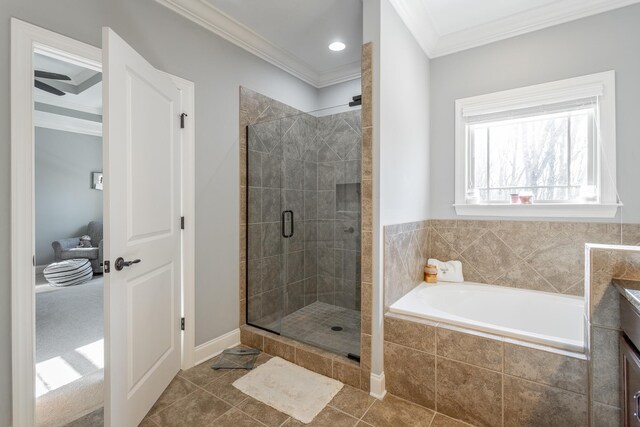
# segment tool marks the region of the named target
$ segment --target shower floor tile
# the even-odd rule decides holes
[[[271,330],[280,331],[281,335],[344,355],[351,354],[360,355],[360,311],[344,308],[321,302],[315,302],[286,316],[280,321],[275,321],[266,327]],[[331,328],[338,327],[343,329],[336,331]]]

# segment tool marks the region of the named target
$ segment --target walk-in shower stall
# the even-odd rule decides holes
[[[358,358],[360,353],[360,293],[361,143],[360,110],[352,109],[338,114],[304,113],[291,114],[275,120],[259,120],[247,128],[247,308],[247,323],[273,332],[347,356]]]

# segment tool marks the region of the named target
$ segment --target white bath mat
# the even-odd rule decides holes
[[[248,395],[304,423],[310,423],[315,417],[343,387],[342,383],[311,371],[284,360],[278,357],[274,357],[234,382],[233,386]]]

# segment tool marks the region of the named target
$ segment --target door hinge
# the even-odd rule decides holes
[[[35,255],[33,255],[32,258],[32,264],[34,268],[36,265],[35,259]]]
[[[104,273],[110,273],[110,261],[106,260],[103,263],[103,267]]]
[[[180,115],[180,128],[183,129],[185,128],[185,117],[188,117],[188,115],[187,113],[183,113],[181,114]]]
[[[181,319],[180,326],[180,328],[183,332],[185,329],[185,319],[183,316]]]
[[[185,228],[185,218],[183,215],[181,218],[181,229],[184,230]]]

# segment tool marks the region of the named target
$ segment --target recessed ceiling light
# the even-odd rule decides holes
[[[346,46],[345,45],[344,43],[340,42],[336,41],[338,42],[334,42],[329,45],[329,49],[333,51],[340,51],[344,50]]]

